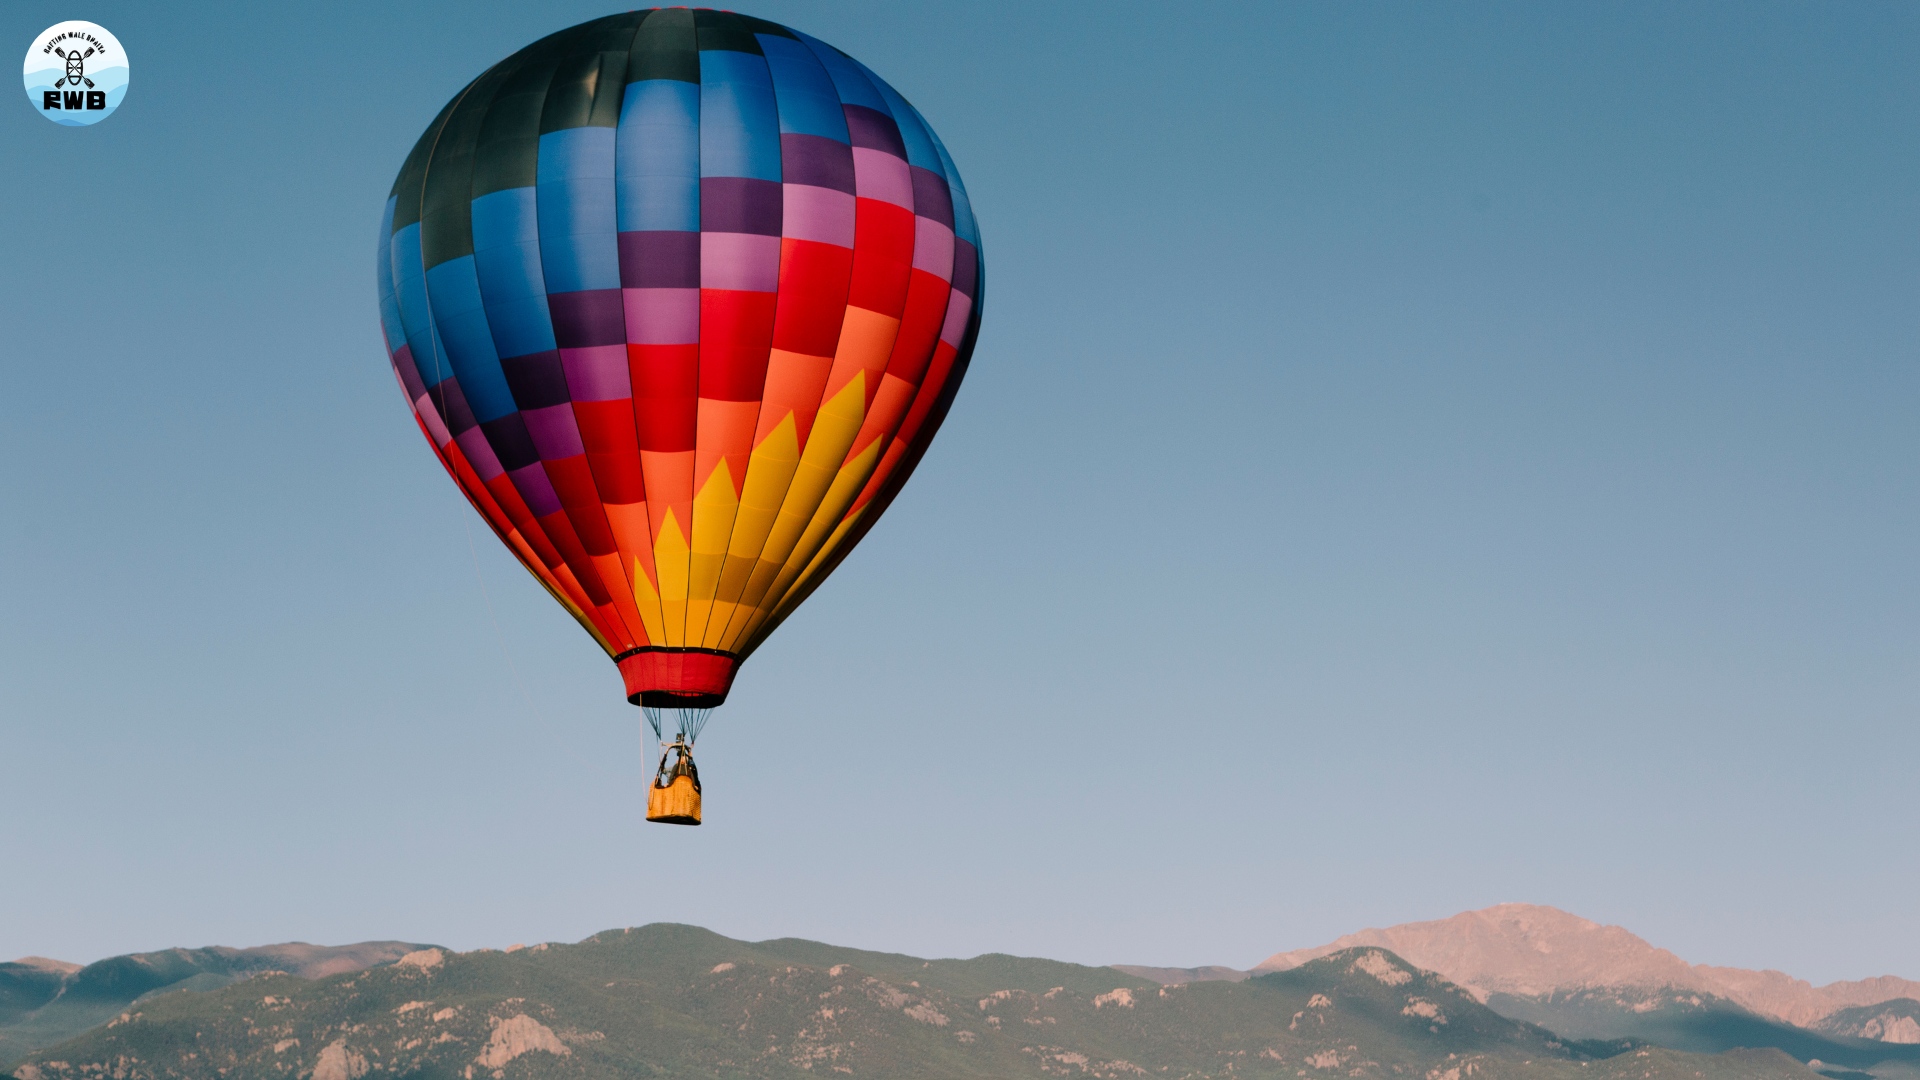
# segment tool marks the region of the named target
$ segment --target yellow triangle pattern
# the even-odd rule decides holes
[[[684,645],[688,600],[690,549],[673,511],[670,507],[665,514],[659,535],[655,541],[655,561],[659,582],[659,596],[664,644],[677,647]]]

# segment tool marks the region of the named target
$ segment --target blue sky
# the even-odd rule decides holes
[[[787,935],[936,956],[1005,951],[1096,963],[1247,964],[1352,931],[1510,901],[1545,903],[1628,928],[1692,961],[1780,969],[1815,981],[1920,972],[1913,779],[1920,754],[1920,365],[1920,8],[1891,4],[1080,4],[772,2],[745,9],[832,41],[896,85],[939,130],[970,187],[990,272],[980,349],[949,422],[907,492],[844,568],[753,659],[702,741],[709,823],[696,831],[642,823],[648,755],[612,664],[483,530],[414,429],[381,348],[372,271],[379,210],[405,152],[444,101],[487,65],[541,35],[612,10],[580,3],[169,7],[100,0],[83,9],[9,4],[0,25],[18,48],[62,18],[99,21],[126,45],[133,81],[118,113],[86,130],[0,107],[4,230],[0,548],[0,956],[96,957],[180,945],[403,938],[473,949],[672,919],[751,939]]]

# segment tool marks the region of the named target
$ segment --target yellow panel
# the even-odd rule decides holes
[[[741,606],[720,640],[735,641],[751,610],[758,607],[832,485],[833,480],[864,419],[866,374],[859,370],[840,392],[821,407],[779,510],[758,555],[759,561],[739,599]],[[713,647],[732,649],[730,643]]]
[[[689,548],[673,511],[670,507],[665,514],[659,536],[655,542],[655,562],[659,577],[659,592],[664,623],[663,634],[667,646],[684,646],[687,608]]]
[[[640,611],[651,644],[667,644],[661,619],[661,600],[637,557],[634,561],[632,577],[635,601]]]
[[[780,602],[769,615],[769,620],[761,625],[783,618],[801,598],[806,597],[808,585],[827,560],[843,543],[846,536],[865,514],[864,506],[849,514],[835,529],[828,540],[783,596]]]
[[[798,577],[812,561],[841,522],[854,498],[859,494],[880,457],[881,440],[874,440],[859,454],[838,471],[827,494],[808,523],[802,536],[758,606],[755,614],[748,619],[742,633],[734,635],[737,641],[750,641],[753,633],[784,597]]]
[[[742,494],[715,595],[716,602],[699,643],[706,648],[720,648],[739,598],[749,581],[755,561],[765,545],[800,462],[796,423],[791,409],[751,453]]]
[[[718,589],[721,568],[726,556],[726,547],[739,505],[728,459],[722,457],[694,499],[691,559],[689,573],[687,619],[684,636],[688,644],[696,644],[703,639]]]

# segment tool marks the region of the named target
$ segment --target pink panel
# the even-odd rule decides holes
[[[842,191],[806,185],[785,185],[783,191],[784,206],[783,233],[786,237],[831,244],[850,248],[854,246],[855,228],[855,197]]]
[[[777,291],[780,254],[780,236],[704,231],[701,235],[701,287],[711,289],[763,292]]]
[[[931,273],[944,282],[950,282],[952,277],[954,244],[954,235],[952,229],[934,220],[917,216],[913,268]]]
[[[570,402],[532,410],[522,410],[520,414],[535,447],[543,460],[554,461],[584,454],[585,451]]]
[[[560,350],[567,380],[569,396],[576,401],[610,401],[631,398],[631,389],[627,354],[624,344]]]
[[[476,426],[468,429],[455,438],[459,446],[480,479],[484,482],[500,475],[504,470],[480,428]]]
[[[884,151],[858,147],[852,150],[855,162],[856,190],[859,197],[876,199],[910,209],[913,205],[911,171],[907,162]]]
[[[635,344],[681,345],[699,343],[699,288],[648,288],[623,290],[628,343]]]
[[[424,393],[413,402],[414,410],[430,433],[435,445],[444,449],[451,436],[438,412],[433,406],[429,394]]]
[[[956,290],[951,295],[944,325],[939,340],[957,349],[961,338],[964,333],[968,318],[971,313],[972,298]]]

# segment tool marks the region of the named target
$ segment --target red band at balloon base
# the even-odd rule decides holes
[[[624,653],[615,658],[625,683],[628,700],[635,705],[668,708],[712,708],[724,703],[739,664],[738,657],[730,653],[702,648],[651,646]]]

